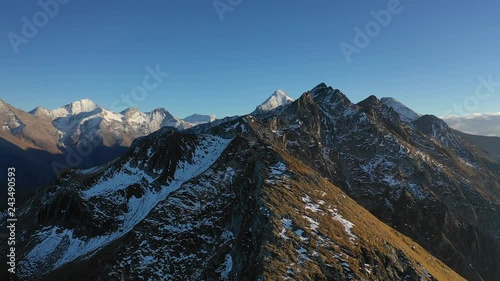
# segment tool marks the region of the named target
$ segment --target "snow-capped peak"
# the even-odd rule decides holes
[[[89,99],[81,99],[83,100],[75,101],[70,104],[63,107],[68,110],[68,113],[73,114],[78,114],[84,112],[90,112],[94,110],[99,107],[96,103]]]
[[[410,123],[420,118],[422,115],[414,111],[406,106],[398,100],[394,98],[390,97],[385,97],[381,99],[381,102],[390,107],[399,114],[402,121],[408,122]]]
[[[96,103],[89,99],[81,99],[83,100],[76,101],[69,104],[65,105],[62,107],[51,110],[48,111],[49,115],[54,119],[61,117],[65,117],[72,116],[85,112],[91,112],[98,108],[101,108]],[[33,114],[36,113],[36,109],[31,112],[29,112]]]
[[[276,108],[293,102],[295,100],[290,97],[282,90],[276,90],[273,94],[260,105],[256,107],[256,110],[252,113],[257,114],[267,112],[272,110]]]

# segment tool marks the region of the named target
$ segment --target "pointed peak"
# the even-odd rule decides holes
[[[374,95],[370,95],[369,97],[365,99],[366,101],[377,102],[377,103],[381,101],[382,100],[380,100]]]
[[[169,115],[173,117],[173,116],[169,111],[164,108],[157,108],[145,114],[151,115],[155,115],[159,114],[160,115],[167,116]]]
[[[276,90],[270,97],[266,99],[263,103],[256,107],[256,110],[251,114],[256,114],[263,113],[267,112],[284,105],[292,103],[294,99],[288,96],[285,91],[281,90]]]
[[[385,97],[381,99],[381,102],[390,107],[399,114],[401,120],[410,123],[419,119],[422,115],[414,111],[395,98],[389,97]]]
[[[329,93],[340,92],[341,94],[340,90],[336,89],[334,89],[326,84],[322,82],[309,91],[312,95],[314,97],[318,96],[319,94],[324,95],[325,93]]]
[[[440,130],[448,130],[449,127],[447,123],[441,119],[434,115],[427,114],[425,115],[419,117],[419,118],[415,120],[413,124],[414,124],[421,130],[429,134],[435,134],[435,130],[439,129]]]
[[[28,112],[32,115],[36,116],[49,115],[49,111],[45,108],[41,106],[37,106],[37,107],[30,111]]]
[[[37,107],[32,110],[32,111],[41,110],[48,110],[42,106],[37,106]]]
[[[380,102],[387,103],[398,103],[402,104],[402,102],[395,98],[391,97],[384,97],[380,99],[382,101]]]
[[[283,102],[286,103],[293,102],[294,100],[294,99],[287,95],[285,91],[279,89],[273,92],[273,93],[264,103],[268,102],[273,99],[278,99]]]
[[[358,103],[357,104],[357,105],[369,110],[371,108],[374,106],[378,105],[381,101],[374,95],[370,95],[369,97]]]
[[[327,96],[331,94],[339,94],[342,96],[344,96],[342,92],[340,90],[332,88],[332,87],[322,82],[316,86],[311,90],[309,92],[312,96],[314,98],[318,97],[322,97]]]
[[[324,83],[321,83],[315,87],[311,90],[305,93],[308,94],[313,99],[318,102],[334,102],[334,101],[348,104],[351,107],[352,103],[339,89],[335,89],[330,86],[329,86]]]
[[[272,95],[273,96],[281,96],[290,97],[282,90],[279,89],[275,91],[274,92]]]
[[[324,89],[329,87],[323,82],[321,82],[321,83],[314,87],[311,91],[312,92],[314,92]]]

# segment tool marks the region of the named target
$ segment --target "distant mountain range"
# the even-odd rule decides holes
[[[252,114],[259,114],[263,113],[268,112],[276,108],[290,103],[294,101],[294,99],[293,99],[286,94],[283,90],[276,90],[272,95],[261,104],[257,106],[255,110]]]
[[[24,280],[91,280],[128,279],[163,280],[447,280],[497,281],[500,270],[500,162],[475,144],[465,134],[453,129],[436,116],[419,114],[393,99],[371,96],[355,105],[340,91],[322,83],[292,101],[280,92],[275,93],[251,114],[221,119],[182,130],[170,126],[136,139],[127,151],[112,161],[87,169],[67,170],[52,183],[41,188],[19,212],[19,275]],[[95,128],[97,121],[80,121],[96,114],[110,124],[119,119],[86,103],[75,107],[93,114],[83,114],[73,121],[64,119],[56,122],[57,128],[64,128],[70,136],[53,136],[66,146],[83,133],[93,136],[86,126]],[[11,121],[19,128],[27,116],[19,112],[19,121]],[[5,257],[0,257],[0,264],[6,265]],[[1,243],[0,250],[6,250],[7,244]]]
[[[467,134],[482,136],[500,137],[500,112],[496,113],[489,113],[481,114],[477,113],[463,116],[452,115],[439,117],[444,121],[452,128]],[[385,104],[393,108],[400,115],[402,120],[408,122],[412,122],[423,116],[409,108],[396,99],[392,98],[382,98],[381,101]]]
[[[492,157],[500,160],[500,133],[500,114],[475,114],[462,117],[454,116],[440,117],[452,128],[457,130],[457,134],[459,134],[477,146],[489,153]],[[381,101],[395,110],[400,116],[403,121],[411,123],[423,116],[409,108],[394,98],[382,98]]]
[[[479,114],[472,114],[464,116],[444,116],[440,118],[449,124],[453,128],[462,132],[474,135],[493,136],[500,137],[500,112],[495,113]]]
[[[217,120],[215,116],[209,115],[194,114],[182,119],[174,116],[162,107],[149,112],[142,112],[135,108],[130,108],[120,112],[113,112],[88,99],[80,100],[56,109],[50,110],[40,106],[26,113],[0,99],[0,149],[0,157],[10,161],[0,161],[0,168],[4,169],[9,165],[19,165],[20,180],[19,184],[21,188],[19,194],[20,200],[40,186],[49,182],[59,173],[70,168],[83,168],[103,164],[126,152],[136,138],[148,135],[164,127],[170,127],[182,130]],[[451,127],[466,132],[462,135],[500,160],[500,138],[478,136],[466,133],[478,131],[492,135],[500,128],[500,115],[474,115],[463,117],[445,117],[444,119]],[[262,114],[295,101],[282,90],[276,90],[272,95],[256,108],[252,114]],[[395,99],[382,97],[380,101],[394,109],[404,122],[413,122],[422,116]],[[469,125],[476,131],[467,129]],[[0,198],[4,196],[4,192],[0,192]]]
[[[18,200],[20,201],[37,188],[49,182],[59,173],[70,168],[83,168],[102,164],[115,158],[126,152],[136,138],[153,133],[163,127],[170,127],[182,130],[197,125],[216,120],[214,116],[195,114],[183,120],[174,116],[164,109],[160,108],[144,113],[135,108],[130,108],[118,113],[104,108],[89,99],[80,100],[53,110],[49,110],[39,106],[31,111],[26,112],[16,108],[0,99],[0,122],[3,126],[0,130],[0,169],[5,170],[7,166],[15,165],[19,174],[18,181]],[[5,197],[5,190],[2,190],[0,198]]]
[[[28,112],[16,108],[0,99],[0,122],[3,126],[0,130],[0,169],[4,170],[9,166],[18,166],[18,199],[21,203],[28,195],[41,186],[48,183],[58,174],[69,168],[84,168],[103,164],[125,153],[136,139],[150,134],[164,127],[169,127],[181,130],[218,120],[212,115],[193,114],[183,119],[174,116],[162,107],[149,112],[142,112],[135,108],[129,108],[121,112],[113,112],[88,99],[79,100],[55,109],[50,110],[40,106]],[[278,90],[268,99],[256,108],[261,112],[269,111],[292,100],[282,91]],[[4,197],[6,193],[4,189],[0,193],[0,199]],[[0,206],[6,205],[3,199]],[[4,180],[2,174],[0,180]]]
[[[87,99],[80,100],[53,110],[49,110],[40,106],[28,112],[23,111],[14,107],[0,99],[0,121],[2,125],[0,132],[0,137],[22,149],[36,149],[46,151],[52,154],[63,154],[70,148],[107,147],[129,147],[136,138],[150,134],[164,127],[172,127],[179,130],[183,130],[198,125],[215,121],[216,117],[212,115],[193,114],[183,119],[175,117],[162,107],[149,112],[142,112],[135,108],[129,108],[121,112],[113,112],[100,106],[91,100]],[[283,90],[278,90],[256,108],[256,112],[263,113],[293,101]]]

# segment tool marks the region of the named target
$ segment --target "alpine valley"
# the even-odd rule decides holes
[[[92,145],[91,153],[83,158],[84,169],[61,169],[62,173],[40,187],[18,210],[16,253],[18,262],[15,276],[6,276],[7,258],[2,254],[2,280],[111,280],[448,280],[497,281],[500,275],[500,161],[484,144],[486,139],[457,131],[435,116],[418,114],[394,99],[371,96],[357,104],[353,103],[340,91],[322,83],[293,100],[282,91],[277,91],[251,114],[220,119],[197,115],[181,120],[161,109],[146,114],[132,108],[120,113],[111,112],[86,99],[55,110],[36,109],[28,114],[1,101],[2,165],[14,159],[23,165],[46,165],[36,160],[47,156],[50,162],[65,159],[70,149],[81,150]],[[2,212],[0,221],[5,230],[7,212]],[[8,243],[1,243],[0,250],[7,252]]]

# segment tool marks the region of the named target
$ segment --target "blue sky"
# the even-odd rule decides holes
[[[0,3],[0,97],[18,108],[29,110],[38,105],[55,108],[75,100],[89,98],[107,108],[123,109],[123,96],[130,96],[134,87],[142,85],[149,66],[170,74],[140,99],[129,101],[145,112],[162,106],[181,118],[193,113],[214,114],[220,117],[250,112],[276,89],[282,89],[295,99],[322,81],[341,90],[355,103],[370,95],[395,97],[419,112],[437,115],[500,111],[500,83],[484,88],[479,97],[475,92],[482,78],[500,82],[500,35],[499,1],[459,0],[453,1],[401,0],[395,14],[388,10],[391,0],[362,1],[358,0],[267,1],[263,0],[218,0],[218,7],[231,6],[220,18],[213,1],[174,0],[168,1],[93,1],[72,0],[65,4],[58,4],[59,10],[43,26],[43,15],[37,20],[41,26],[32,38],[23,37],[23,16],[32,23],[42,9],[36,1],[21,1],[7,0]],[[355,26],[363,30],[375,19],[371,12],[388,11],[392,19],[369,37],[370,42],[347,60],[340,47],[343,42],[355,47]],[[24,44],[17,41],[17,55],[12,44],[12,34],[25,38]]]

